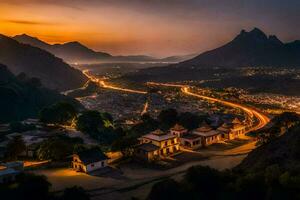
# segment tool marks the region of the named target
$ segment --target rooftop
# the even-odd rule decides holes
[[[200,132],[208,132],[212,130],[212,128],[208,125],[204,125],[206,126],[202,126],[196,129],[195,131]]]
[[[175,126],[171,128],[171,130],[176,131],[181,131],[186,130],[182,125],[176,124],[175,125]]]
[[[231,122],[231,123],[236,124],[241,124],[241,122],[238,118],[234,118]]]
[[[82,162],[86,165],[97,162],[102,161],[108,159],[108,158],[102,151],[97,148],[93,148],[77,153],[77,154]]]
[[[138,144],[137,148],[141,149],[147,152],[152,152],[159,149],[159,147],[150,143],[144,143],[139,145]]]
[[[163,141],[168,139],[175,138],[176,136],[170,133],[167,133],[160,130],[157,130],[153,132],[146,135],[142,136],[142,138],[146,138],[152,140],[159,141]]]
[[[196,134],[190,133],[186,134],[185,133],[182,137],[182,138],[191,140],[196,139],[201,137],[201,136]]]
[[[212,136],[220,134],[220,132],[215,130],[211,130],[207,132],[200,132],[196,130],[194,131],[193,132],[193,133],[201,136],[206,137]]]

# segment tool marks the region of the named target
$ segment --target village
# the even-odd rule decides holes
[[[40,112],[39,118],[29,119],[13,123],[0,125],[0,154],[2,162],[0,172],[0,183],[7,183],[14,182],[20,174],[32,174],[45,176],[52,185],[52,191],[59,191],[71,186],[78,186],[83,188],[91,195],[101,199],[109,198],[117,199],[124,194],[117,191],[128,188],[127,197],[136,196],[144,198],[145,193],[138,189],[130,189],[136,185],[146,184],[147,190],[158,179],[179,174],[195,164],[214,166],[220,169],[228,169],[238,164],[255,146],[257,138],[247,135],[256,127],[261,127],[265,122],[264,117],[245,107],[213,98],[209,100],[197,97],[198,94],[224,99],[228,98],[217,92],[195,88],[190,88],[194,93],[190,93],[188,87],[173,85],[148,84],[146,94],[133,90],[129,92],[120,87],[111,86],[99,87],[96,93],[77,98],[84,108],[80,110],[67,103],[61,102],[44,109]],[[107,191],[101,188],[112,188]],[[18,149],[11,153],[11,149]]]
[[[19,157],[24,159],[5,163],[1,163],[0,176],[0,182],[3,183],[13,181],[18,174],[28,170],[32,172],[36,169],[45,168],[53,161],[49,160],[40,160],[37,156],[38,147],[42,142],[59,134],[65,135],[71,138],[78,137],[82,139],[84,144],[90,147],[67,157],[67,164],[63,165],[64,168],[68,168],[76,173],[84,173],[92,175],[95,174],[105,174],[109,177],[109,173],[115,173],[115,169],[117,169],[120,161],[124,155],[120,152],[104,152],[99,148],[97,148],[97,141],[84,134],[69,127],[56,127],[43,124],[36,119],[29,119],[22,122],[28,126],[33,125],[39,128],[21,133],[13,133],[6,135],[7,140],[0,142],[2,152],[0,153],[3,159],[5,146],[15,137],[21,136],[24,141],[27,149],[21,153]],[[188,157],[191,152],[200,152],[215,144],[225,144],[228,142],[241,139],[242,140],[246,138],[245,134],[249,127],[246,126],[246,120],[242,121],[236,117],[221,119],[217,118],[218,123],[208,123],[204,120],[197,129],[189,130],[177,123],[168,130],[162,130],[158,129],[150,132],[137,138],[137,143],[132,148],[132,163],[141,163],[143,167],[147,163],[151,164],[148,167],[154,164],[158,165],[176,157],[179,159],[183,157]],[[3,133],[9,130],[9,125],[2,124],[1,131]],[[188,159],[183,162],[189,162]],[[57,168],[61,168],[62,166],[57,166]],[[222,147],[219,151],[223,151]],[[200,158],[205,154],[201,154]],[[198,157],[192,159],[199,159]]]

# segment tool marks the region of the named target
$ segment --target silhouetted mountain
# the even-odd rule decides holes
[[[63,62],[63,59],[58,58],[44,50],[28,45],[20,43],[10,38],[0,34],[0,63],[7,65],[14,74],[18,74],[22,72],[26,73],[30,77],[36,77],[40,79],[45,86],[51,89],[57,89],[61,91],[80,87],[87,81],[87,77],[78,70],[73,68],[67,64]]]
[[[101,52],[97,52],[85,46],[78,42],[70,42],[63,44],[56,44],[52,45],[42,41],[40,39],[25,34],[17,35],[12,38],[22,43],[28,44],[45,50],[63,59],[67,62],[74,63],[81,63],[88,64],[86,63],[109,62],[170,62],[174,63],[181,62],[197,55],[175,56],[168,57],[160,59],[151,56],[141,55],[129,55],[125,56],[121,55],[113,56],[107,53]]]
[[[242,30],[240,34],[231,41],[223,46],[213,50],[205,52],[194,58],[190,60],[181,63],[177,66],[190,67],[190,66],[199,67],[254,67],[258,66],[287,67],[300,67],[300,52],[299,50],[300,46],[298,41],[291,43],[285,44],[279,40],[276,36],[268,36],[263,32],[257,28],[256,28],[249,32]]]
[[[62,95],[55,91],[44,88],[42,86],[36,78],[28,78],[23,74],[16,77],[3,65],[0,64],[0,123],[21,120],[28,118],[35,118],[38,114],[41,109],[45,107],[61,101],[65,101],[69,102],[73,104],[78,108],[82,108],[79,102],[76,101],[71,98]]]
[[[32,37],[25,34],[21,35],[18,35],[12,38],[22,43],[31,45],[45,50],[50,52],[58,57],[63,58],[66,62],[70,62],[74,63],[79,62],[95,61],[99,59],[105,59],[111,57],[111,55],[107,53],[100,52],[96,52],[79,43],[80,42],[70,42],[62,44],[56,44],[52,45],[42,41],[35,37]]]

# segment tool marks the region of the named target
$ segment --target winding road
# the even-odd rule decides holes
[[[195,93],[190,90],[191,87],[187,85],[175,84],[165,83],[147,82],[148,85],[162,86],[167,87],[175,87],[180,88],[183,93],[187,95],[195,97],[209,101],[217,102],[226,106],[228,106],[236,109],[240,109],[244,111],[251,119],[257,119],[258,123],[255,124],[255,125],[248,129],[248,132],[257,130],[262,128],[270,121],[269,117],[268,117],[262,113],[252,108],[236,103],[231,102],[224,100],[211,97],[202,95]],[[126,92],[140,94],[147,94],[147,92],[145,91],[131,89],[114,86],[110,85],[102,79],[97,78],[89,74],[89,70],[83,70],[83,74],[85,74],[90,80],[99,84],[99,86],[104,88]],[[148,102],[146,102],[143,109],[142,113],[146,113],[146,112],[148,108]]]
[[[258,123],[249,129],[248,132],[257,130],[263,128],[270,120],[267,116],[259,112],[254,109],[240,104],[227,101],[211,97],[201,95],[194,93],[190,91],[190,86],[177,84],[159,83],[153,82],[149,82],[146,84],[151,85],[161,86],[170,87],[176,87],[181,88],[181,90],[184,94],[206,100],[210,101],[217,102],[226,106],[228,106],[234,108],[243,110],[247,115],[251,118],[255,117],[258,121]]]

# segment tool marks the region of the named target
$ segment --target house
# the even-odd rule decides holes
[[[10,124],[0,124],[0,133],[1,135],[4,134],[8,133],[10,130]]]
[[[200,148],[202,145],[202,141],[201,143],[202,139],[201,136],[196,134],[191,133],[187,133],[187,134],[182,135],[182,137],[180,137],[180,145],[184,148],[194,150]]]
[[[140,144],[136,146],[134,153],[135,157],[148,161],[152,161],[164,157],[169,156],[179,151],[179,146],[180,146],[178,137],[169,132],[164,132],[160,130],[157,130],[150,133],[139,138]]]
[[[207,146],[212,144],[215,143],[219,142],[221,140],[221,136],[219,131],[215,130],[205,123],[200,127],[194,130],[192,133],[196,135],[201,136],[201,145],[203,146]]]
[[[217,130],[221,133],[221,137],[224,139],[226,139],[230,140],[238,138],[246,133],[246,126],[244,124],[243,125],[239,119],[236,118],[231,121],[227,123],[223,123]]]
[[[16,176],[22,172],[23,170],[23,166],[24,166],[23,162],[11,162],[7,163],[4,163],[0,164],[0,184],[14,182],[16,178]]]
[[[86,172],[84,173],[89,173],[98,169],[100,169],[106,167],[108,164],[108,158],[102,151],[97,148],[93,148],[78,153],[73,155],[72,166],[72,168],[76,170],[77,171]]]
[[[170,129],[170,133],[177,136],[177,137],[181,137],[185,134],[188,133],[188,130],[186,129],[182,126],[178,124],[174,124],[176,125]]]
[[[175,125],[175,126],[170,129],[170,133],[178,137],[179,138],[180,144],[181,146],[187,149],[191,149],[193,150],[198,148],[201,147],[201,137],[198,135],[192,134],[194,133],[189,133],[187,129],[186,129],[182,126],[178,124]]]

